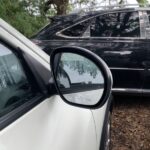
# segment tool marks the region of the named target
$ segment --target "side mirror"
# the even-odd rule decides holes
[[[101,107],[109,98],[111,93],[112,83],[112,77],[111,73],[109,69],[103,60],[98,56],[92,52],[86,49],[77,47],[63,47],[55,50],[51,53],[50,62],[51,67],[54,80],[57,90],[63,100],[67,103],[75,106],[92,109]]]

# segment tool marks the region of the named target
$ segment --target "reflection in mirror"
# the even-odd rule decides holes
[[[56,77],[58,85],[58,87],[61,93],[66,100],[73,103],[84,105],[93,105],[97,104],[100,100],[103,94],[104,90],[104,79],[103,75],[101,71],[95,64],[95,63],[83,56],[77,54],[71,53],[61,53],[60,55],[59,53],[60,59],[56,73]]]

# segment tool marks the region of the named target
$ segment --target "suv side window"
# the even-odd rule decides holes
[[[18,107],[24,103],[30,100],[37,95],[38,92],[36,88],[34,88],[30,80],[27,76],[20,61],[16,55],[8,48],[4,45],[0,43],[0,117],[8,113],[14,109]]]
[[[65,30],[62,32],[62,34],[67,36],[74,37],[79,37],[83,35],[83,34],[86,30],[90,24],[90,20],[88,20],[83,22],[82,22]]]
[[[101,15],[97,17],[96,17],[95,21],[91,26],[90,28],[91,32],[91,37],[140,37],[140,30],[139,17],[138,12],[120,12],[116,13],[112,13]]]

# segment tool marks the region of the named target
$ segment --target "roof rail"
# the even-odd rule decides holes
[[[117,9],[126,8],[141,7],[150,7],[150,5],[148,4],[120,4],[116,5],[108,5],[102,6],[100,5],[91,7],[87,7],[81,8],[75,11],[72,12],[81,13],[91,11],[95,11],[106,10]]]

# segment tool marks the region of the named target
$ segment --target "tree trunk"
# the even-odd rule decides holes
[[[45,4],[45,8],[44,9],[45,13],[50,9],[51,5],[55,5],[56,7],[57,15],[65,15],[67,12],[67,8],[69,4],[69,0],[48,0]]]
[[[63,0],[61,1],[61,4],[59,3],[58,5],[56,5],[57,6],[57,15],[65,15],[67,13],[67,8],[68,8],[69,2],[68,0]],[[59,2],[60,2],[60,1]]]

